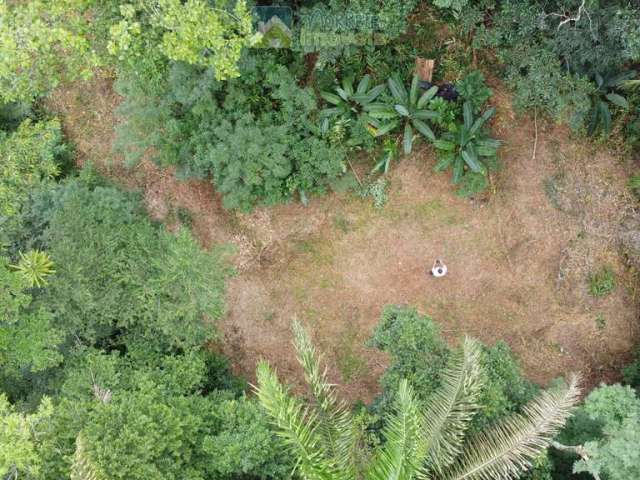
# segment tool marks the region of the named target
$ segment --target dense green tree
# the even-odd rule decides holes
[[[89,344],[104,342],[112,346],[119,342],[115,334],[146,338],[156,345],[164,345],[168,348],[201,344],[213,335],[212,324],[222,314],[224,281],[229,269],[224,266],[220,251],[207,252],[200,249],[186,229],[174,235],[151,223],[144,215],[136,197],[109,186],[89,187],[82,182],[72,179],[53,189],[45,190],[34,201],[39,210],[33,214],[47,218],[31,221],[37,225],[46,225],[38,243],[47,250],[56,267],[56,273],[39,297],[38,303],[55,312],[58,329],[66,336],[81,339]]]
[[[383,394],[378,400],[379,409],[386,410],[402,379],[407,379],[412,385],[419,399],[428,400],[438,389],[442,381],[442,372],[452,353],[441,335],[437,326],[428,316],[419,314],[414,308],[397,306],[385,308],[380,322],[376,328],[370,341],[370,345],[388,353],[391,357],[391,362],[381,379]],[[471,430],[481,430],[500,418],[517,411],[535,396],[537,389],[523,377],[519,366],[506,343],[499,342],[493,347],[482,346],[480,355],[481,373],[485,387],[479,397],[479,410],[471,425]]]
[[[7,479],[16,479],[23,475],[29,478],[37,478],[42,472],[41,459],[37,451],[40,436],[45,425],[53,411],[51,399],[44,398],[35,413],[25,414],[17,411],[8,401],[4,394],[0,394],[0,474]]]
[[[20,376],[22,371],[37,372],[56,365],[63,359],[56,349],[62,340],[62,336],[54,324],[52,314],[45,307],[33,305],[33,298],[29,290],[28,281],[18,272],[11,270],[8,258],[0,257],[0,364],[3,376],[15,378]]]
[[[19,207],[31,190],[37,188],[42,181],[56,177],[60,170],[57,157],[64,151],[65,147],[62,141],[62,135],[60,123],[56,120],[34,123],[30,120],[25,120],[14,132],[8,133],[0,131],[0,156],[2,160],[0,167],[0,223],[7,222],[9,218],[16,214]]]
[[[135,0],[119,6],[120,19],[110,29],[111,39],[108,47],[110,52],[116,56],[124,67],[143,74],[143,68],[150,61],[162,62],[167,60],[176,61],[212,68],[216,79],[220,80],[239,76],[237,64],[243,49],[256,41],[257,37],[252,34],[252,22],[251,15],[244,0],[208,2],[204,0],[190,0],[183,2],[176,0]]]
[[[297,473],[305,479],[344,479],[367,478],[379,480],[425,478],[452,479],[513,479],[530,467],[532,461],[548,446],[553,436],[566,420],[579,392],[573,381],[569,388],[545,392],[526,406],[521,414],[514,414],[482,432],[465,440],[465,433],[478,407],[478,397],[482,387],[480,360],[481,350],[475,341],[466,339],[461,350],[454,353],[443,372],[441,385],[425,406],[420,403],[406,379],[401,381],[394,397],[394,409],[387,414],[383,431],[384,443],[373,450],[364,464],[358,461],[368,446],[362,443],[362,434],[346,406],[337,400],[335,393],[322,371],[314,348],[300,324],[294,324],[295,346],[312,394],[311,404],[290,395],[266,362],[259,363],[257,372],[258,382],[257,395],[296,462]]]
[[[640,439],[640,399],[630,387],[617,385],[601,385],[589,394],[559,438],[558,448],[561,455],[556,455],[557,472],[566,475],[564,464],[568,459],[573,465],[572,472],[577,473],[585,472],[597,479],[624,480],[640,477],[640,453],[636,447]],[[577,447],[567,447],[563,444],[579,445]]]
[[[84,15],[93,2],[92,0],[33,0],[16,2],[3,0],[0,3],[0,102],[24,101],[28,103],[39,96],[47,93],[65,79],[88,78],[99,62],[90,42],[86,29],[88,24]]]

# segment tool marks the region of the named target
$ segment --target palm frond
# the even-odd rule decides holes
[[[99,471],[97,467],[96,467],[86,451],[84,437],[80,433],[76,439],[76,447],[70,471],[70,480],[100,480],[104,477],[98,473]]]
[[[350,411],[345,403],[338,400],[335,394],[334,386],[327,381],[326,369],[320,370],[320,356],[316,351],[306,331],[298,321],[294,320],[292,326],[294,337],[294,344],[297,354],[297,358],[304,371],[305,378],[311,389],[317,412],[318,430],[330,455],[344,471],[354,474],[354,450],[357,446],[359,437]]]
[[[383,431],[385,443],[378,451],[366,476],[367,480],[412,480],[424,462],[426,457],[427,449],[423,434],[423,416],[420,411],[420,407],[411,388],[405,379],[400,384],[395,401],[395,412],[388,417]]]
[[[441,477],[445,480],[499,480],[514,479],[531,467],[531,461],[548,447],[553,437],[564,424],[579,396],[578,379],[573,377],[568,388],[543,393],[523,408],[523,413],[511,416],[486,431],[481,433],[470,439],[462,453],[451,468]]]
[[[260,362],[257,367],[257,381],[256,394],[261,404],[265,409],[276,429],[278,435],[297,461],[295,468],[304,480],[333,480],[345,478],[340,473],[324,447],[322,436],[318,433],[318,420],[315,410],[307,408],[303,402],[289,394],[286,388],[281,385],[276,374],[266,362]]]
[[[477,402],[482,385],[480,359],[481,352],[478,342],[467,337],[464,341],[461,351],[456,353],[450,365],[442,375],[442,385],[432,396],[429,400],[425,415],[425,435],[428,447],[427,468],[442,474],[445,467],[450,466],[461,452],[466,430],[478,408]]]

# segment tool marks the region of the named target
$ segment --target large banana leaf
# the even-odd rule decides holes
[[[386,104],[380,103],[373,104],[366,105],[366,110],[371,117],[376,118],[384,119],[388,119],[397,118],[398,114],[395,109],[391,106]]]
[[[614,93],[610,93],[605,96],[611,103],[627,110],[629,107],[629,105],[626,99],[622,96],[618,94]]]
[[[434,111],[426,110],[420,110],[413,112],[412,117],[412,118],[422,120],[435,120],[439,118],[439,113]]]
[[[482,114],[482,116],[475,120],[475,121],[469,130],[470,135],[474,135],[495,113],[496,111],[495,107],[491,107]]]
[[[412,150],[413,140],[413,131],[408,120],[405,124],[403,140],[403,150],[405,154],[409,154]]]
[[[438,87],[436,86],[432,86],[432,87],[422,94],[416,105],[418,109],[422,109],[427,103],[430,100],[435,96],[438,91]]]
[[[413,126],[423,135],[431,141],[435,141],[435,136],[433,132],[427,124],[422,121],[418,119],[413,119],[412,122]]]
[[[463,158],[459,155],[455,157],[453,164],[453,176],[452,180],[455,185],[460,182],[464,173],[464,165],[465,163]]]
[[[321,97],[328,102],[335,105],[338,105],[344,101],[339,97],[339,96],[329,92],[323,91],[321,92],[320,93]]]
[[[341,98],[345,101],[348,101],[350,97],[350,93],[342,88],[338,87],[337,86],[336,91]]]
[[[407,93],[405,88],[403,84],[393,77],[388,79],[389,88],[395,100],[400,103],[407,103],[408,99]]]
[[[469,102],[465,102],[463,106],[463,114],[464,124],[465,128],[470,130],[472,127],[474,121],[473,120],[473,107],[471,103]]]
[[[607,104],[604,102],[600,101],[598,107],[599,107],[602,125],[603,130],[605,134],[609,133],[611,126],[611,114]]]
[[[454,151],[456,146],[453,142],[441,139],[437,139],[433,141],[434,147],[439,150],[446,151],[450,151],[448,152]]]
[[[354,94],[353,84],[353,80],[349,77],[345,77],[342,81],[342,88],[348,95],[349,96]]]
[[[409,101],[410,105],[412,106],[416,105],[418,92],[418,76],[414,74],[412,81],[410,90]]]
[[[366,93],[370,82],[371,77],[367,73],[360,81],[356,89],[356,94],[362,94]]]
[[[409,111],[405,106],[400,104],[396,104],[395,106],[394,104],[394,108],[398,114],[405,117],[409,116]]]
[[[469,167],[473,171],[477,173],[485,173],[485,169],[481,163],[478,159],[476,152],[471,148],[466,149],[462,150],[461,155],[465,162]]]

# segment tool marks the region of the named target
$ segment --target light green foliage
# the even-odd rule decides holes
[[[121,20],[111,27],[111,40],[108,47],[110,52],[118,57],[123,64],[139,72],[145,57],[156,58],[159,63],[162,54],[168,59],[211,68],[215,71],[215,78],[219,80],[236,77],[240,74],[237,64],[243,48],[248,47],[256,39],[252,37],[251,15],[244,0],[233,2],[221,0],[210,3],[204,0],[189,0],[184,3],[178,0],[135,0],[120,6]]]
[[[615,288],[615,275],[613,271],[610,267],[605,265],[589,276],[589,293],[595,297],[602,297],[611,293]]]
[[[373,446],[363,445],[362,423],[336,399],[333,385],[329,384],[319,364],[319,357],[304,330],[294,323],[294,344],[313,398],[308,402],[292,395],[265,361],[259,363],[257,369],[257,395],[289,453],[296,459],[296,473],[305,480],[362,478],[368,480],[435,478],[454,480],[477,478],[497,480],[516,478],[526,471],[544,450],[568,416],[572,405],[577,402],[578,390],[574,381],[569,388],[545,392],[525,407],[522,415],[512,415],[480,434],[466,438],[466,431],[478,407],[477,402],[482,385],[479,347],[476,341],[466,338],[460,350],[453,353],[446,367],[441,370],[442,384],[426,403],[422,403],[406,379],[401,379],[395,391],[392,406],[385,415],[381,435],[384,441]]]
[[[618,385],[607,386],[603,385],[592,392],[587,398],[581,408],[592,421],[597,423],[601,429],[602,434],[595,439],[584,444],[589,456],[588,460],[583,459],[576,462],[574,466],[574,472],[589,472],[598,474],[605,478],[612,480],[624,480],[640,477],[640,451],[636,448],[640,441],[640,400],[631,388]]]
[[[57,348],[62,339],[62,335],[55,327],[52,314],[44,307],[37,307],[33,302],[32,296],[26,291],[30,286],[28,280],[21,274],[10,269],[9,260],[0,256],[0,365],[2,365],[4,376],[16,378],[25,371],[36,372],[58,364],[62,360],[62,356],[58,353]]]
[[[453,171],[453,184],[463,184],[462,193],[468,193],[472,194],[485,188],[488,184],[487,178],[489,171],[497,169],[497,152],[501,141],[490,138],[484,124],[495,114],[495,108],[490,108],[477,118],[474,117],[472,104],[468,101],[463,104],[463,123],[458,125],[455,132],[445,132],[441,138],[434,141],[434,145],[438,151],[438,162],[435,167],[435,171],[441,171],[451,167]],[[471,183],[474,188],[469,188]]]
[[[369,116],[380,121],[380,125],[377,129],[376,136],[386,135],[399,126],[403,127],[402,133],[403,137],[403,150],[406,155],[412,152],[414,137],[414,128],[423,136],[431,141],[435,141],[435,136],[427,122],[434,120],[438,117],[437,113],[427,109],[428,103],[437,93],[436,85],[423,93],[419,93],[419,81],[418,76],[414,74],[409,92],[397,76],[390,77],[387,82],[391,95],[389,101],[369,104],[366,108]]]
[[[85,31],[86,23],[84,12],[92,2],[88,0],[32,0],[21,2],[2,0],[0,4],[0,102],[24,101],[28,103],[36,97],[47,93],[63,79],[88,78],[98,63],[98,59],[91,46]]]
[[[202,251],[186,229],[173,235],[155,226],[143,216],[136,198],[111,187],[90,188],[73,179],[51,193],[48,227],[43,234],[43,241],[57,269],[40,301],[57,312],[57,320],[61,332],[72,333],[94,341],[107,338],[120,329],[127,329],[133,334],[164,342],[169,346],[197,344],[212,336],[211,323],[222,315],[224,281],[227,271],[221,260],[220,252]],[[206,317],[208,326],[202,322]]]
[[[0,219],[15,215],[21,203],[32,189],[37,188],[41,181],[55,177],[60,171],[55,157],[63,151],[61,128],[57,120],[35,123],[30,120],[25,120],[15,132],[9,133],[0,132],[0,157],[3,161],[0,165]]]
[[[15,478],[37,478],[41,473],[41,462],[37,450],[39,439],[44,426],[53,412],[53,406],[51,400],[45,397],[40,404],[36,412],[29,414],[20,413],[10,404],[4,394],[0,394],[0,474],[4,478],[10,479]]]
[[[274,55],[263,51],[259,56],[249,56],[240,66],[242,77],[224,83],[215,81],[210,70],[205,71],[184,65],[177,65],[172,68],[167,89],[155,99],[144,96],[144,86],[129,78],[127,83],[121,83],[121,90],[128,98],[121,111],[129,120],[121,131],[119,143],[128,157],[134,161],[149,147],[154,147],[158,155],[157,161],[164,165],[177,165],[181,176],[211,177],[227,208],[249,210],[257,204],[270,204],[289,201],[297,193],[303,198],[326,191],[327,185],[345,172],[344,147],[332,144],[319,132],[317,99],[309,88],[301,88],[287,68],[279,63]],[[132,143],[142,148],[132,149]]]
[[[480,71],[476,70],[467,75],[461,80],[457,82],[455,86],[463,102],[468,102],[472,105],[474,114],[478,114],[487,101],[492,95],[492,91],[486,85],[484,76]]]
[[[46,286],[47,282],[46,277],[55,273],[54,266],[47,253],[36,250],[30,250],[25,254],[19,252],[20,259],[17,265],[11,266],[24,277],[27,282],[29,287],[41,287]]]

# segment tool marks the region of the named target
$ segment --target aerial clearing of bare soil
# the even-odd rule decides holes
[[[490,344],[502,339],[510,345],[531,380],[544,384],[571,371],[581,371],[589,383],[612,376],[629,354],[637,338],[637,296],[633,269],[626,265],[619,249],[619,227],[634,205],[625,186],[628,175],[624,164],[609,153],[582,140],[572,140],[568,130],[514,115],[503,86],[493,83],[498,114],[493,123],[494,136],[504,141],[501,156],[504,167],[494,179],[492,192],[479,200],[457,198],[446,174],[434,173],[435,155],[425,144],[390,170],[389,202],[381,210],[350,193],[332,193],[312,200],[307,208],[298,203],[257,209],[249,215],[224,211],[209,181],[180,182],[147,160],[128,171],[111,152],[118,100],[107,77],[92,82],[57,91],[49,105],[63,118],[66,132],[77,147],[78,164],[89,161],[120,184],[140,190],[151,215],[174,229],[180,221],[176,211],[189,211],[194,233],[207,248],[219,243],[233,244],[237,274],[230,280],[227,298],[228,311],[220,326],[222,333],[218,347],[231,358],[235,368],[252,381],[256,363],[262,357],[272,362],[287,379],[302,379],[291,346],[290,322],[295,317],[307,324],[328,362],[330,379],[345,386],[340,390],[348,399],[370,401],[378,392],[378,379],[388,361],[383,354],[365,346],[386,304],[408,304],[433,317],[451,344],[468,334]],[[611,295],[600,298],[589,295],[589,275],[606,265],[615,273],[616,285]],[[427,274],[436,258],[444,259],[449,273],[439,279]],[[371,166],[355,164],[361,173]]]

